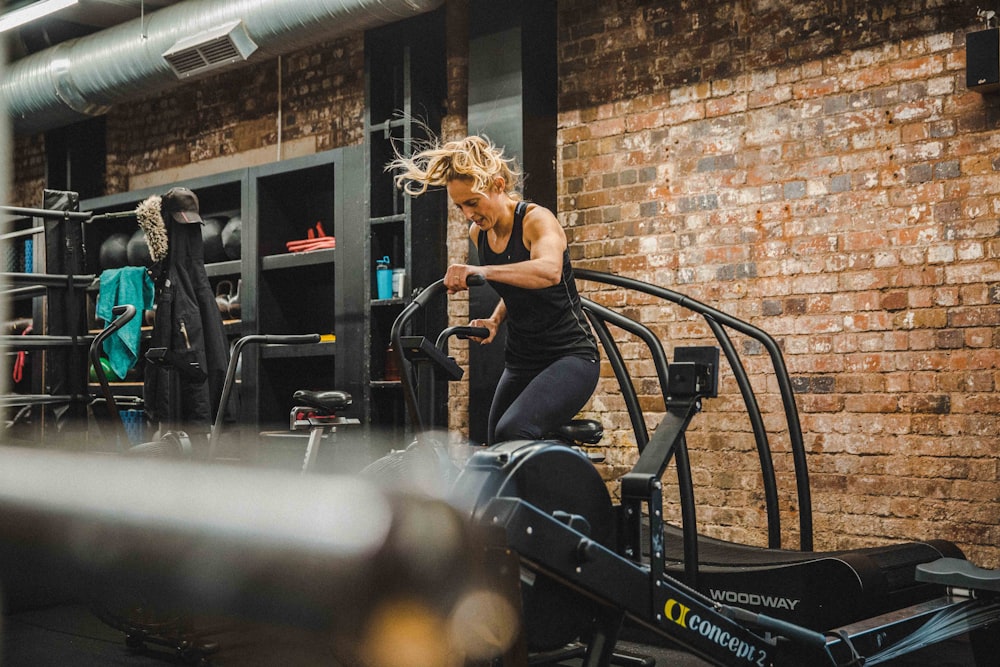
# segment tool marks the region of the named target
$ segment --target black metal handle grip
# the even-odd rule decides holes
[[[112,315],[116,318],[127,313],[129,317],[125,319],[125,323],[135,314],[136,310],[135,306],[128,304],[124,304],[120,305],[116,305],[112,307]]]
[[[280,335],[268,334],[264,336],[263,342],[267,344],[309,344],[318,343],[322,340],[320,334],[314,332],[314,334]]]
[[[473,326],[458,326],[451,328],[451,334],[460,339],[466,339],[471,337],[480,338],[487,338],[490,333],[489,329],[485,327]]]

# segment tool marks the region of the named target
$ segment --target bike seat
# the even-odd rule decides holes
[[[293,395],[293,401],[299,404],[325,411],[334,412],[341,410],[351,405],[353,400],[351,394],[347,392],[338,390],[324,390],[320,391],[306,390],[296,390]]]
[[[558,427],[551,435],[571,442],[586,444],[597,444],[603,436],[603,425],[598,421],[590,419],[575,419]]]

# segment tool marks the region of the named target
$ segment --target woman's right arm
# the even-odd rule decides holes
[[[469,326],[484,327],[490,331],[489,335],[485,338],[470,337],[470,339],[485,345],[493,342],[496,336],[499,327],[506,318],[506,308],[503,300],[501,297],[490,317],[486,319],[475,319],[470,321]],[[478,249],[479,231],[475,224],[470,224],[470,239],[475,247]],[[475,269],[480,267],[469,267],[471,273],[476,273]]]

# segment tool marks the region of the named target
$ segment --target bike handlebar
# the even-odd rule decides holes
[[[116,402],[110,387],[109,381],[100,361],[104,341],[131,321],[137,313],[136,307],[130,304],[113,305],[112,312],[113,320],[100,332],[94,337],[89,350],[90,361],[104,397],[109,417],[112,422],[122,426],[122,432],[125,432],[119,415]]]
[[[219,439],[229,399],[235,380],[239,358],[242,352],[242,348],[249,344],[313,344],[321,342],[321,336],[317,333],[310,334],[253,334],[241,337],[233,343],[222,389],[219,408],[210,432],[208,459],[213,461],[217,452]]]
[[[450,329],[451,334],[460,339],[475,338],[485,338],[489,336],[489,328],[478,326],[457,326]]]
[[[314,333],[312,334],[286,335],[277,335],[271,334],[263,335],[262,343],[269,344],[308,344],[319,343],[321,340],[320,334]]]
[[[405,361],[402,351],[401,335],[407,324],[417,311],[425,307],[430,301],[446,291],[443,279],[439,279],[418,293],[409,304],[407,304],[393,322],[390,333],[390,339],[401,364]],[[416,394],[409,375],[404,375],[404,393],[409,411],[415,427],[418,432],[423,431],[424,425],[420,417],[417,402]],[[461,337],[466,338],[470,336],[484,338],[490,334],[487,329],[480,327],[457,327],[468,330]],[[467,275],[466,284],[470,287],[485,285],[486,281],[482,274],[475,273]],[[438,341],[439,349],[444,341],[440,337]],[[448,334],[442,331],[446,339]],[[452,335],[458,335],[452,330]]]

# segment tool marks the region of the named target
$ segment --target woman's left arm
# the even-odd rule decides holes
[[[502,265],[490,265],[482,268],[487,279],[529,289],[539,289],[555,285],[561,282],[563,254],[567,246],[567,241],[565,233],[555,216],[547,209],[541,206],[533,206],[526,214],[523,221],[523,240],[530,253],[530,259],[526,261]]]

